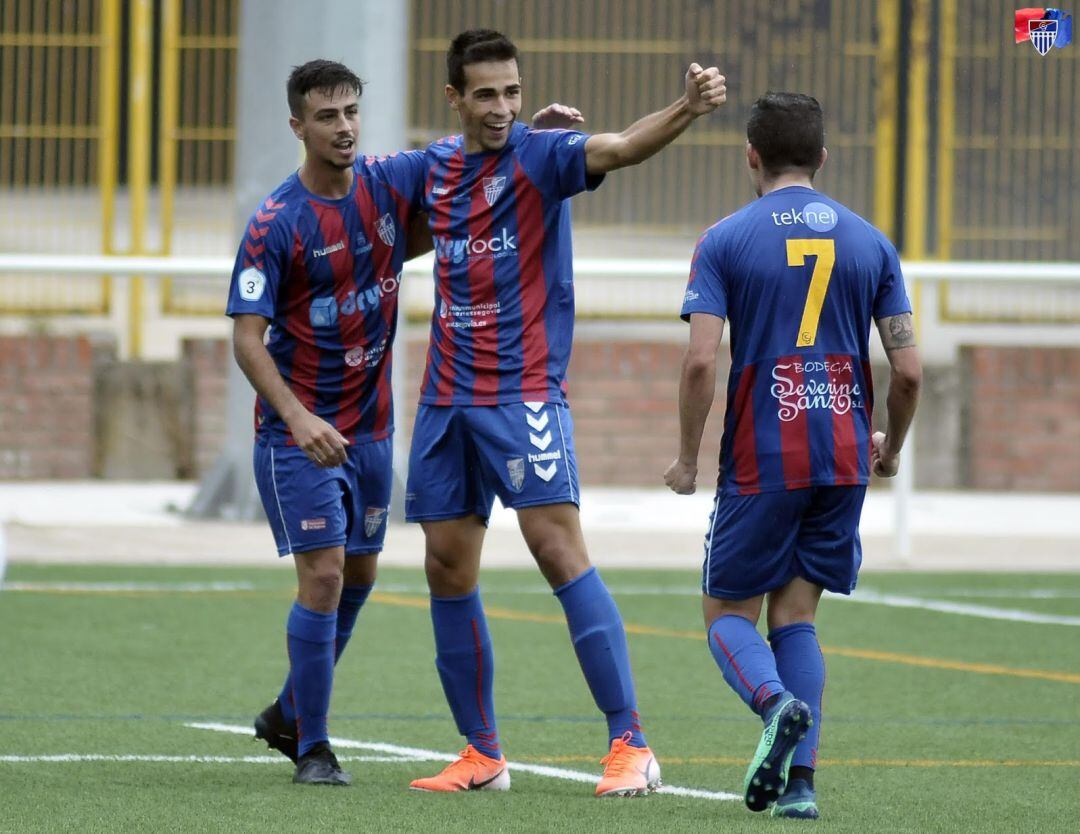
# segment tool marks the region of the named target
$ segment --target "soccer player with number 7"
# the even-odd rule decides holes
[[[665,473],[666,485],[681,495],[695,492],[700,441],[714,395],[716,358],[726,321],[731,320],[731,361],[717,491],[705,545],[703,612],[711,651],[727,683],[766,724],[744,780],[745,802],[753,812],[771,808],[777,818],[818,818],[814,783],[825,669],[813,622],[822,590],[850,594],[862,559],[858,525],[870,471],[885,478],[897,474],[899,453],[916,408],[922,371],[897,252],[891,242],[867,221],[811,186],[826,157],[822,112],[817,100],[802,94],[767,93],[754,104],[748,124],[746,156],[758,199],[708,229],[697,244],[681,314],[690,324],[689,346],[682,367],[679,398],[681,432],[678,456]],[[887,433],[870,434],[873,397],[869,358],[869,330],[875,320],[890,366]],[[767,598],[768,644],[755,627]]]

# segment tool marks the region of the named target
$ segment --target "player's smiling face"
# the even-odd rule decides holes
[[[473,63],[464,66],[465,84],[464,92],[460,92],[450,85],[446,86],[446,94],[452,108],[459,113],[466,152],[499,151],[507,142],[511,128],[521,109],[521,81],[516,60]]]
[[[350,169],[356,159],[360,125],[358,96],[351,88],[341,87],[330,92],[314,89],[307,93],[302,121],[291,117],[290,123],[296,136],[304,142],[306,152],[309,158],[318,160],[338,169]]]

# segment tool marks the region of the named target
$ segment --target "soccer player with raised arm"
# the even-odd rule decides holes
[[[438,672],[454,719],[467,744],[460,757],[439,774],[411,782],[415,790],[509,789],[510,778],[501,746],[493,700],[493,651],[478,588],[481,549],[494,498],[515,509],[525,541],[565,612],[574,648],[594,700],[607,719],[609,750],[597,796],[646,794],[660,784],[660,772],[640,726],[624,628],[614,601],[588,558],[578,516],[579,489],[570,412],[564,392],[574,313],[569,197],[598,187],[607,172],[644,161],[679,136],[696,119],[725,101],[725,81],[716,69],[691,65],[684,79],[685,92],[672,104],[639,120],[619,134],[588,135],[572,130],[532,130],[516,121],[522,101],[517,49],[507,37],[492,30],[472,30],[455,37],[448,52],[447,100],[460,119],[462,134],[433,144],[427,150],[428,177],[424,196],[435,247],[435,309],[409,464],[405,515],[423,526]]]
[[[870,472],[888,478],[897,472],[900,450],[916,409],[922,373],[897,251],[882,233],[849,209],[813,188],[813,177],[826,160],[822,111],[816,99],[796,93],[767,93],[755,103],[748,123],[746,157],[758,199],[708,229],[697,244],[681,314],[690,324],[689,347],[682,366],[679,400],[681,430],[678,456],[665,473],[666,484],[678,494],[694,493],[701,438],[714,395],[716,359],[726,320],[731,324],[731,362],[717,492],[705,544],[703,607],[709,647],[728,684],[766,724],[744,781],[745,802],[753,812],[772,807],[773,817],[817,819],[814,783],[825,669],[813,622],[822,590],[850,594],[862,559],[858,525]],[[875,321],[891,367],[886,434],[870,435],[873,399],[868,336]],[[768,644],[755,628],[767,599]]]
[[[294,783],[348,785],[351,777],[341,769],[328,743],[327,720],[334,666],[349,641],[357,615],[371,589],[384,538],[392,477],[391,347],[396,330],[398,293],[404,259],[431,246],[423,224],[407,245],[410,222],[418,218],[425,171],[421,151],[376,158],[358,157],[360,79],[342,64],[317,59],[294,69],[286,85],[291,128],[306,150],[302,165],[268,196],[253,215],[242,239],[232,279],[227,312],[233,319],[234,356],[257,392],[254,463],[257,485],[280,555],[294,555],[299,590],[286,622],[289,670],[279,698],[255,720],[255,734],[296,762]]]
[[[234,350],[238,362],[257,392],[255,462],[256,480],[280,555],[294,554],[299,590],[286,624],[290,668],[279,697],[255,719],[255,735],[297,763],[294,782],[341,785],[350,782],[328,747],[326,725],[334,665],[349,641],[359,611],[374,586],[377,556],[383,545],[392,478],[392,433],[391,358],[403,261],[432,248],[425,216],[418,212],[427,171],[422,152],[404,152],[384,158],[358,157],[360,79],[340,63],[316,60],[295,68],[286,85],[292,131],[305,146],[304,164],[267,198],[250,220],[236,260],[227,311],[234,320]],[[580,116],[573,109],[554,104],[533,115],[533,124],[566,126]]]

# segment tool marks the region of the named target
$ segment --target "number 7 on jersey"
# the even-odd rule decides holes
[[[810,284],[796,341],[796,348],[809,347],[815,344],[821,311],[828,288],[835,261],[835,241],[831,239],[787,239],[787,264],[793,267],[804,265],[808,257],[812,256],[816,257]]]

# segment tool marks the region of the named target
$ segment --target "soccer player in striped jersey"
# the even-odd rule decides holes
[[[671,142],[698,117],[723,103],[727,90],[717,69],[691,65],[683,80],[684,93],[672,104],[637,121],[621,133],[589,135],[571,130],[533,130],[517,122],[522,88],[516,47],[503,34],[489,30],[470,30],[453,39],[448,55],[447,100],[459,117],[463,134],[432,144],[427,151],[428,174],[424,197],[435,247],[435,303],[428,356],[413,435],[406,500],[406,519],[423,523],[438,671],[455,721],[468,743],[460,757],[439,774],[411,782],[417,790],[508,789],[510,781],[500,742],[492,694],[493,652],[478,589],[481,548],[494,497],[516,510],[525,541],[565,611],[574,648],[596,704],[607,718],[609,751],[596,795],[643,795],[658,786],[661,773],[641,731],[623,624],[613,599],[588,559],[578,517],[579,488],[565,378],[573,326],[573,280],[568,197],[598,187],[607,172],[643,161]]]
[[[426,176],[423,152],[404,152],[384,158],[358,157],[360,80],[342,64],[320,60],[295,68],[287,85],[291,129],[305,145],[305,162],[261,204],[249,222],[235,265],[227,311],[233,318],[236,359],[257,391],[255,465],[257,483],[280,555],[294,554],[300,590],[287,622],[290,669],[278,699],[255,718],[256,735],[297,763],[295,782],[347,784],[350,777],[341,770],[327,744],[326,720],[334,666],[349,640],[359,611],[371,591],[384,538],[392,477],[391,357],[403,261],[432,249],[425,216],[418,212]],[[573,123],[577,113],[556,103],[533,115],[533,124],[564,126]]]
[[[814,782],[825,670],[813,620],[822,591],[850,594],[862,559],[858,525],[870,472],[889,478],[897,472],[900,450],[915,412],[921,380],[921,366],[897,252],[885,236],[860,216],[812,187],[813,176],[826,160],[822,111],[816,99],[795,93],[768,93],[754,104],[748,125],[747,161],[758,199],[708,229],[697,244],[681,314],[690,324],[689,347],[683,363],[679,397],[681,429],[679,455],[664,475],[669,488],[680,494],[694,493],[701,436],[714,396],[716,357],[726,321],[731,323],[731,362],[717,492],[705,546],[703,608],[709,646],[726,682],[766,724],[743,785],[746,803],[755,812],[770,807],[777,817],[817,818]],[[869,332],[875,320],[890,366],[886,433],[870,434],[873,397],[869,358]],[[755,628],[767,599],[768,645]]]
[[[380,158],[358,157],[360,79],[342,64],[320,60],[294,68],[287,85],[291,129],[306,149],[302,166],[269,195],[253,215],[241,243],[231,283],[227,312],[232,317],[235,358],[257,392],[254,462],[257,485],[280,555],[294,554],[299,590],[286,622],[290,670],[278,700],[255,719],[256,735],[297,762],[294,782],[341,785],[350,783],[328,744],[327,721],[334,665],[350,638],[356,618],[375,580],[375,558],[383,545],[392,476],[391,348],[395,333],[398,293],[404,259],[431,247],[420,211],[425,169],[421,151]],[[419,221],[418,234],[408,234],[413,221]]]

